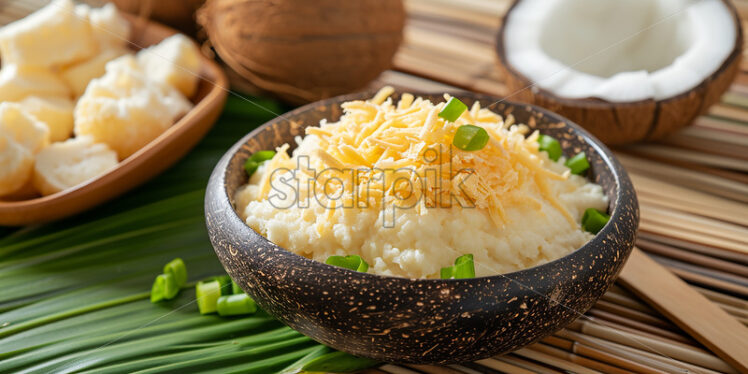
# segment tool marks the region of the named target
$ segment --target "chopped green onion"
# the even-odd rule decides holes
[[[458,128],[453,139],[453,145],[459,149],[466,151],[476,151],[485,147],[489,140],[489,135],[484,128],[472,125],[463,125]]]
[[[250,156],[245,162],[244,166],[247,173],[250,177],[254,174],[257,169],[262,163],[271,159],[275,156],[276,152],[271,150],[263,150],[255,153]]]
[[[248,159],[245,163],[244,166],[245,170],[247,173],[250,178],[254,173],[255,173],[259,166],[259,163],[256,162],[252,160]]]
[[[187,280],[187,272],[185,264],[181,258],[175,258],[164,266],[163,271],[166,274],[172,274],[175,280],[178,287],[184,286]]]
[[[257,170],[260,166],[261,165],[256,162],[248,159],[247,160],[244,164],[244,170],[246,170],[248,175],[251,177]]]
[[[250,156],[250,159],[259,163],[270,160],[271,159],[275,156],[276,152],[272,150],[263,150],[256,152]]]
[[[257,308],[253,299],[248,295],[244,293],[239,294],[229,295],[219,297],[217,301],[217,311],[220,316],[229,316],[251,314],[256,312]]]
[[[232,279],[231,284],[232,294],[240,294],[244,292],[236,282]]]
[[[207,314],[216,312],[217,308],[217,302],[221,295],[221,284],[216,280],[211,280],[209,281],[199,282],[196,286],[196,295],[198,307],[201,314]]]
[[[356,255],[350,255],[346,256],[329,256],[325,263],[331,265],[345,268],[361,272],[366,272],[369,266],[360,256]]]
[[[551,160],[556,161],[561,157],[562,153],[562,149],[560,144],[555,138],[545,135],[540,135],[537,140],[539,144],[539,150],[548,152],[548,156]]]
[[[210,279],[210,280],[214,280],[219,282],[220,286],[221,295],[229,295],[233,294],[233,292],[232,279],[227,275],[224,275],[220,276],[215,276],[211,278]]]
[[[580,152],[566,161],[565,165],[570,169],[571,173],[579,175],[591,167],[586,157],[585,152]]]
[[[150,296],[151,303],[155,303],[163,300],[169,300],[174,298],[178,293],[180,289],[176,283],[175,279],[171,273],[165,273],[157,276],[153,284]]]
[[[582,219],[582,229],[591,233],[596,234],[606,225],[610,218],[609,215],[596,209],[592,208],[585,209]]]
[[[462,113],[468,109],[466,105],[456,98],[452,96],[447,102],[443,109],[437,115],[447,121],[454,122],[462,115]]]
[[[340,351],[335,351],[316,358],[305,364],[300,371],[305,372],[320,372],[343,373],[356,372],[368,368],[379,365],[379,362],[366,358],[357,357]]]
[[[457,258],[455,261],[455,265],[448,267],[441,268],[440,275],[441,279],[450,279],[473,278],[475,277],[474,257],[472,254],[467,254]]]

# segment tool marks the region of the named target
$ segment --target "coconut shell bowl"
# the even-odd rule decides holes
[[[411,279],[362,273],[314,261],[288,251],[269,241],[245,224],[235,212],[232,200],[233,193],[248,180],[242,165],[253,152],[274,148],[284,143],[295,144],[292,137],[304,134],[304,127],[317,125],[321,119],[337,120],[341,114],[340,104],[346,101],[370,98],[369,92],[330,99],[307,105],[266,123],[237,142],[217,164],[208,184],[205,201],[205,215],[211,242],[226,271],[263,309],[286,324],[319,342],[348,353],[386,362],[440,364],[472,361],[512,351],[532,343],[568,325],[590,308],[614,281],[633,248],[639,219],[637,198],[627,174],[608,149],[586,131],[563,117],[530,105],[499,101],[496,97],[467,93],[454,94],[469,106],[476,101],[500,114],[512,113],[516,120],[560,140],[567,157],[585,150],[592,166],[587,175],[602,187],[609,200],[610,221],[592,240],[567,256],[538,266],[507,274],[467,279]],[[443,101],[442,95],[420,94],[435,102]]]

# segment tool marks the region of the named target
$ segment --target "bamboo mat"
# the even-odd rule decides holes
[[[659,142],[617,148],[615,152],[629,172],[638,194],[641,206],[641,225],[638,246],[740,322],[748,326],[748,59],[744,59],[742,72],[722,101],[691,126]],[[620,285],[615,285],[586,315],[590,318],[583,319],[535,344],[510,354],[467,364],[444,367],[386,365],[366,373],[410,374],[415,373],[443,374],[506,373],[614,373],[737,372],[733,368],[692,339],[664,317]],[[415,90],[430,91],[463,89],[503,96],[508,94],[496,67],[494,39],[502,15],[511,3],[506,0],[405,0],[408,15],[404,44],[394,59],[394,70],[383,73],[375,84],[392,84]],[[45,0],[0,1],[0,25],[16,19],[43,4]],[[748,19],[748,0],[739,0],[735,4],[744,19]]]

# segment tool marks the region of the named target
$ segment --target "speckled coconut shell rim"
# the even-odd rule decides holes
[[[595,97],[591,97],[572,99],[559,96],[543,88],[536,86],[532,88],[540,95],[548,97],[565,106],[582,105],[594,108],[606,108],[611,106],[628,107],[633,107],[644,104],[654,102],[665,103],[681,99],[691,94],[691,92],[697,91],[702,89],[710,83],[712,77],[719,75],[732,65],[735,60],[741,56],[743,43],[743,35],[740,18],[736,9],[730,1],[725,0],[721,0],[731,13],[736,31],[736,39],[733,49],[716,71],[705,78],[698,84],[692,88],[682,93],[660,100],[649,99],[633,101],[617,102],[607,100]],[[515,69],[508,61],[504,47],[505,28],[506,22],[502,21],[496,39],[496,50],[500,62],[508,72],[523,81],[532,84],[529,78]],[[514,0],[504,16],[504,21],[510,15],[512,11],[522,0]]]
[[[529,118],[537,119],[541,131],[557,138],[568,155],[585,149],[592,166],[592,179],[601,184],[610,201],[611,220],[601,232],[579,249],[555,261],[508,274],[458,280],[412,279],[361,273],[320,263],[292,253],[270,242],[246,225],[235,212],[230,197],[247,176],[240,165],[253,152],[292,141],[287,131],[283,137],[280,132],[293,128],[298,131],[317,122],[301,123],[322,116],[332,118],[341,102],[369,98],[373,93],[367,92],[329,99],[300,108],[273,120],[252,132],[234,145],[217,164],[206,191],[206,222],[212,243],[227,272],[256,300],[259,306],[286,324],[324,344],[349,353],[389,362],[416,363],[450,363],[471,361],[518,349],[560,329],[589,309],[613,282],[633,247],[638,220],[638,206],[632,185],[624,170],[607,149],[584,130],[552,113],[530,105],[501,102],[496,97],[466,93],[453,94],[469,105],[475,100],[494,104],[491,108],[501,114],[512,112],[520,123]],[[442,95],[416,94],[439,102]]]

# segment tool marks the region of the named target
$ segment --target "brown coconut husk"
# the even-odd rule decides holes
[[[392,57],[401,43],[405,16],[402,0],[318,0],[314,1],[292,0],[209,0],[197,13],[198,22],[206,31],[211,43],[223,61],[237,73],[258,87],[295,103],[308,102],[360,89],[391,66]]]
[[[121,10],[130,13],[139,15],[159,22],[170,26],[190,36],[195,36],[197,31],[197,24],[195,18],[195,13],[206,0],[108,0],[113,3]]]
[[[735,21],[737,38],[732,52],[717,70],[698,85],[687,92],[664,100],[645,100],[633,102],[612,102],[596,98],[570,99],[561,97],[533,85],[532,81],[516,70],[508,63],[503,45],[504,35],[504,22],[500,28],[497,40],[497,50],[499,62],[511,100],[518,100],[541,106],[564,116],[584,127],[606,144],[615,145],[662,138],[690,124],[700,115],[706,112],[710,106],[719,101],[720,97],[729,87],[739,70],[742,53],[743,36],[738,15],[730,1],[722,0],[733,15]],[[509,15],[520,0],[516,0],[505,14]]]

